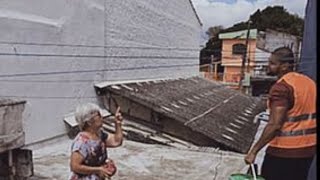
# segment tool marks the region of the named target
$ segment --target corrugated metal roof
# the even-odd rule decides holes
[[[103,92],[116,94],[122,97],[149,108],[153,111],[158,113],[168,118],[176,121],[180,124],[189,128],[195,132],[200,133],[213,140],[233,150],[244,153],[249,149],[257,129],[259,123],[254,123],[254,119],[257,114],[262,111],[258,99],[253,97],[248,96],[234,90],[226,88],[223,84],[197,77],[183,79],[152,81],[148,82],[121,84],[108,86],[102,89]]]
[[[219,39],[246,39],[247,34],[247,30],[240,30],[242,31],[237,31],[224,33],[220,33],[219,35]],[[256,39],[257,37],[257,31],[258,33],[257,29],[251,29],[250,32],[249,39]]]

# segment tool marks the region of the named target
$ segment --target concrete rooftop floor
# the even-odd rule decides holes
[[[182,180],[186,179],[199,180],[214,179],[219,180],[228,179],[229,175],[233,173],[244,173],[248,168],[243,159],[245,155],[231,152],[219,151],[201,152],[185,149],[181,149],[155,144],[146,144],[125,140],[123,146],[113,149],[108,149],[109,155],[117,165],[118,171],[112,180],[133,180],[137,179],[142,180]],[[47,179],[54,180],[67,180],[70,174],[69,167],[69,161],[71,140],[64,136],[44,143],[31,146],[29,149],[33,149],[34,177],[30,178],[32,180],[38,179],[43,180]],[[256,161],[260,167],[265,150],[259,153]],[[256,136],[261,133],[265,124],[263,121],[260,125],[259,130]]]

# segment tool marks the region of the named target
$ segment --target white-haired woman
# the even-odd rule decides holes
[[[111,177],[115,173],[116,169],[112,161],[113,160],[108,159],[106,147],[117,147],[121,145],[123,140],[123,136],[121,124],[123,119],[120,112],[120,108],[119,106],[115,114],[115,133],[105,133],[100,130],[103,124],[103,120],[100,111],[100,107],[97,105],[92,103],[88,103],[78,106],[76,109],[75,116],[76,120],[79,124],[80,130],[81,130],[72,143],[71,148],[71,153],[70,166],[72,173],[70,180],[98,180],[105,179]]]

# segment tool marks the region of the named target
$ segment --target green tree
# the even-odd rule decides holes
[[[206,44],[206,45],[200,52],[200,65],[207,64],[211,63],[211,56],[213,55],[215,59],[215,61],[217,61],[221,60],[222,41],[222,40],[219,39],[218,34],[223,30],[223,26],[220,25],[218,26],[209,27],[206,33],[209,37],[209,39]],[[222,68],[219,64],[218,67],[218,72],[222,72],[223,70],[223,66]]]
[[[267,28],[287,33],[301,37],[302,37],[303,33],[304,20],[301,18],[296,14],[291,14],[282,6],[269,6],[264,9],[265,10],[260,11],[260,9],[259,9],[250,16],[252,23],[251,27],[253,28],[257,28],[259,31],[263,31],[267,29]],[[247,23],[245,22],[241,22],[236,24],[235,24],[231,27],[225,29],[221,32],[230,32],[239,30],[243,30],[247,29]]]
[[[210,39],[217,36],[218,35],[220,31],[224,29],[223,26],[220,25],[218,26],[209,27],[207,31],[206,30],[206,34],[210,37],[208,38]]]
[[[212,26],[214,27],[209,27],[206,33],[209,37],[209,39],[206,44],[206,45],[200,52],[200,65],[205,64],[207,64],[211,62],[211,58],[212,54],[215,58],[219,59],[221,56],[222,41],[219,39],[218,34],[223,30],[223,26]]]

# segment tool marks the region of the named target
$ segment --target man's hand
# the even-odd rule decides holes
[[[270,115],[268,123],[264,129],[261,136],[257,142],[252,148],[246,156],[244,161],[248,164],[249,164],[253,163],[256,157],[257,153],[275,137],[278,131],[280,131],[286,117],[288,109],[286,106],[278,106],[272,105],[271,108]]]
[[[245,160],[246,164],[250,164],[254,163],[256,157],[256,153],[253,153],[251,150],[246,156],[244,160]]]

